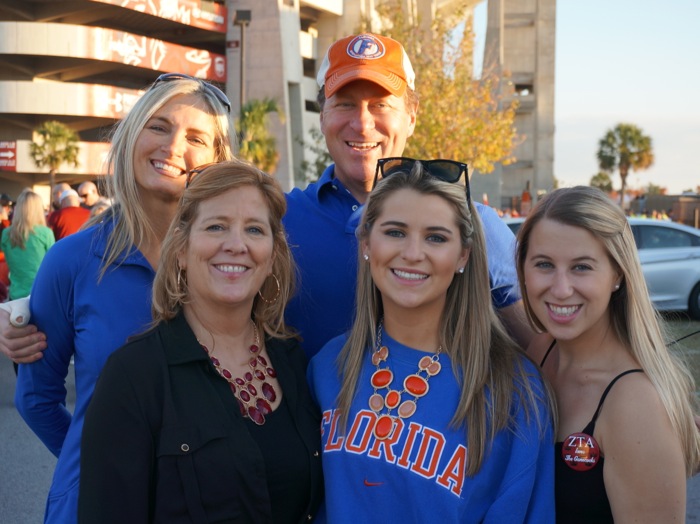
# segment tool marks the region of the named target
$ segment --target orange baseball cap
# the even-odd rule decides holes
[[[318,87],[325,87],[325,97],[330,97],[342,87],[353,81],[362,79],[371,81],[383,87],[395,96],[402,97],[408,87],[415,90],[415,75],[409,59],[402,45],[391,38],[374,34],[367,33],[345,37],[337,41],[330,46],[323,60],[317,76]]]

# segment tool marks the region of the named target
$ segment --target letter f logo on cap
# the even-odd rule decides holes
[[[384,47],[380,41],[368,35],[359,35],[350,42],[347,48],[347,52],[349,56],[355,59],[377,59],[382,57],[385,53]]]

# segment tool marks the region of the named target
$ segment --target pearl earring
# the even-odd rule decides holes
[[[616,284],[614,287],[615,292],[616,291],[620,289],[620,284]]]
[[[458,270],[459,273],[462,274],[464,273],[465,269],[464,267],[460,267]]]
[[[369,260],[369,256],[368,254],[364,254],[363,257],[365,261],[368,261]]]

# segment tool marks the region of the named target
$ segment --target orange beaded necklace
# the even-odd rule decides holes
[[[369,399],[369,406],[378,416],[373,429],[374,436],[380,440],[385,440],[391,436],[396,425],[397,416],[403,419],[410,417],[414,414],[417,408],[417,400],[427,394],[429,389],[428,381],[430,377],[437,375],[441,369],[439,359],[442,349],[441,344],[434,355],[430,356],[426,355],[419,360],[417,372],[406,377],[403,383],[403,389],[399,391],[390,387],[394,377],[386,361],[389,355],[389,349],[381,343],[383,320],[378,324],[376,349],[372,356],[372,363],[376,368],[370,379],[374,392]],[[410,394],[414,398],[401,401],[404,393]],[[392,416],[391,411],[398,407],[397,414]],[[386,389],[385,394],[379,393],[381,389]],[[382,413],[385,408],[386,412]]]

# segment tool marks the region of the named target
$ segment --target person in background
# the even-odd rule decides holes
[[[360,255],[355,317],[351,332],[331,340],[309,363],[309,381],[322,412],[323,463],[326,499],[320,521],[339,523],[372,522],[530,523],[545,524],[554,522],[554,483],[552,407],[538,370],[506,332],[491,306],[484,235],[477,211],[464,186],[455,183],[466,174],[466,165],[448,160],[420,161],[397,159],[379,163],[384,176],[369,197],[358,231]]]
[[[99,215],[107,210],[111,207],[111,203],[105,198],[101,198],[90,208],[90,217],[91,219]]]
[[[47,227],[42,199],[39,195],[29,189],[25,189],[19,196],[16,205],[12,225],[3,230],[0,244],[10,270],[10,286],[9,299],[13,300],[29,296],[33,282],[43,258],[55,241],[52,230]]]
[[[183,192],[187,172],[203,164],[231,159],[234,134],[229,102],[224,93],[209,83],[182,74],[163,74],[151,85],[114,129],[107,161],[107,180],[114,205],[89,227],[59,241],[49,250],[36,277],[30,301],[33,329],[2,327],[2,333],[15,335],[23,348],[35,349],[43,337],[48,345],[44,352],[21,360],[34,362],[19,367],[15,403],[22,417],[47,447],[58,459],[46,507],[45,522],[65,524],[76,522],[79,486],[80,440],[85,413],[91,398],[95,382],[108,356],[131,336],[144,331],[151,321],[151,286],[159,263],[161,244]],[[76,389],[75,410],[71,414],[66,408],[66,375],[74,368]],[[7,313],[3,310],[2,319],[9,324]]]
[[[537,204],[518,232],[517,267],[528,317],[534,328],[547,335],[536,338],[528,352],[541,366],[556,394],[559,420],[555,455],[557,521],[561,523],[681,522],[685,519],[686,478],[696,470],[700,456],[700,435],[694,422],[695,386],[691,374],[666,347],[660,320],[649,298],[631,229],[621,208],[598,189],[584,186],[554,190]]]
[[[210,522],[300,523],[311,521],[322,496],[319,417],[305,378],[306,362],[304,352],[285,326],[283,312],[293,286],[294,269],[281,220],[287,205],[277,180],[249,165],[234,160],[209,166],[192,178],[165,239],[153,291],[154,329],[132,340],[109,358],[102,372],[85,419],[82,442],[79,521],[87,523],[168,522]]]
[[[355,231],[361,211],[375,180],[377,161],[381,158],[402,156],[406,142],[414,132],[418,110],[418,95],[415,91],[415,76],[409,59],[400,43],[388,37],[372,34],[361,34],[342,38],[330,46],[318,72],[320,123],[333,164],[328,167],[319,180],[304,189],[294,189],[288,195],[288,211],[284,219],[295,261],[300,271],[300,291],[291,301],[286,314],[287,321],[300,332],[305,350],[310,357],[330,339],[348,330],[352,321],[357,272]],[[532,333],[524,317],[513,260],[515,238],[493,209],[476,202],[486,235],[492,299],[501,319],[522,346],[526,348]]]
[[[14,202],[8,194],[4,193],[0,195],[0,233],[11,224]]]
[[[101,198],[96,185],[91,181],[85,181],[78,186],[77,192],[81,200],[81,206],[91,210],[92,208]]]
[[[10,226],[12,217],[14,203],[9,195],[4,193],[0,195],[0,236],[4,229]],[[9,269],[4,254],[0,249],[0,302],[5,302],[9,296],[9,287],[10,283],[9,278]]]
[[[51,209],[48,215],[49,220],[52,213],[61,209],[61,195],[66,191],[71,189],[71,187],[68,183],[62,182],[55,185],[52,194]]]
[[[80,230],[90,217],[90,213],[88,209],[81,207],[81,201],[77,192],[72,189],[68,189],[61,194],[60,199],[60,209],[52,213],[48,220],[48,225],[53,231],[56,242]]]
[[[4,255],[9,271],[9,299],[14,300],[28,296],[42,260],[49,249],[55,242],[53,232],[46,226],[46,222],[42,198],[34,192],[26,188],[18,197],[13,217],[13,224],[3,230],[1,235],[0,246]],[[16,374],[18,365],[13,362]]]

